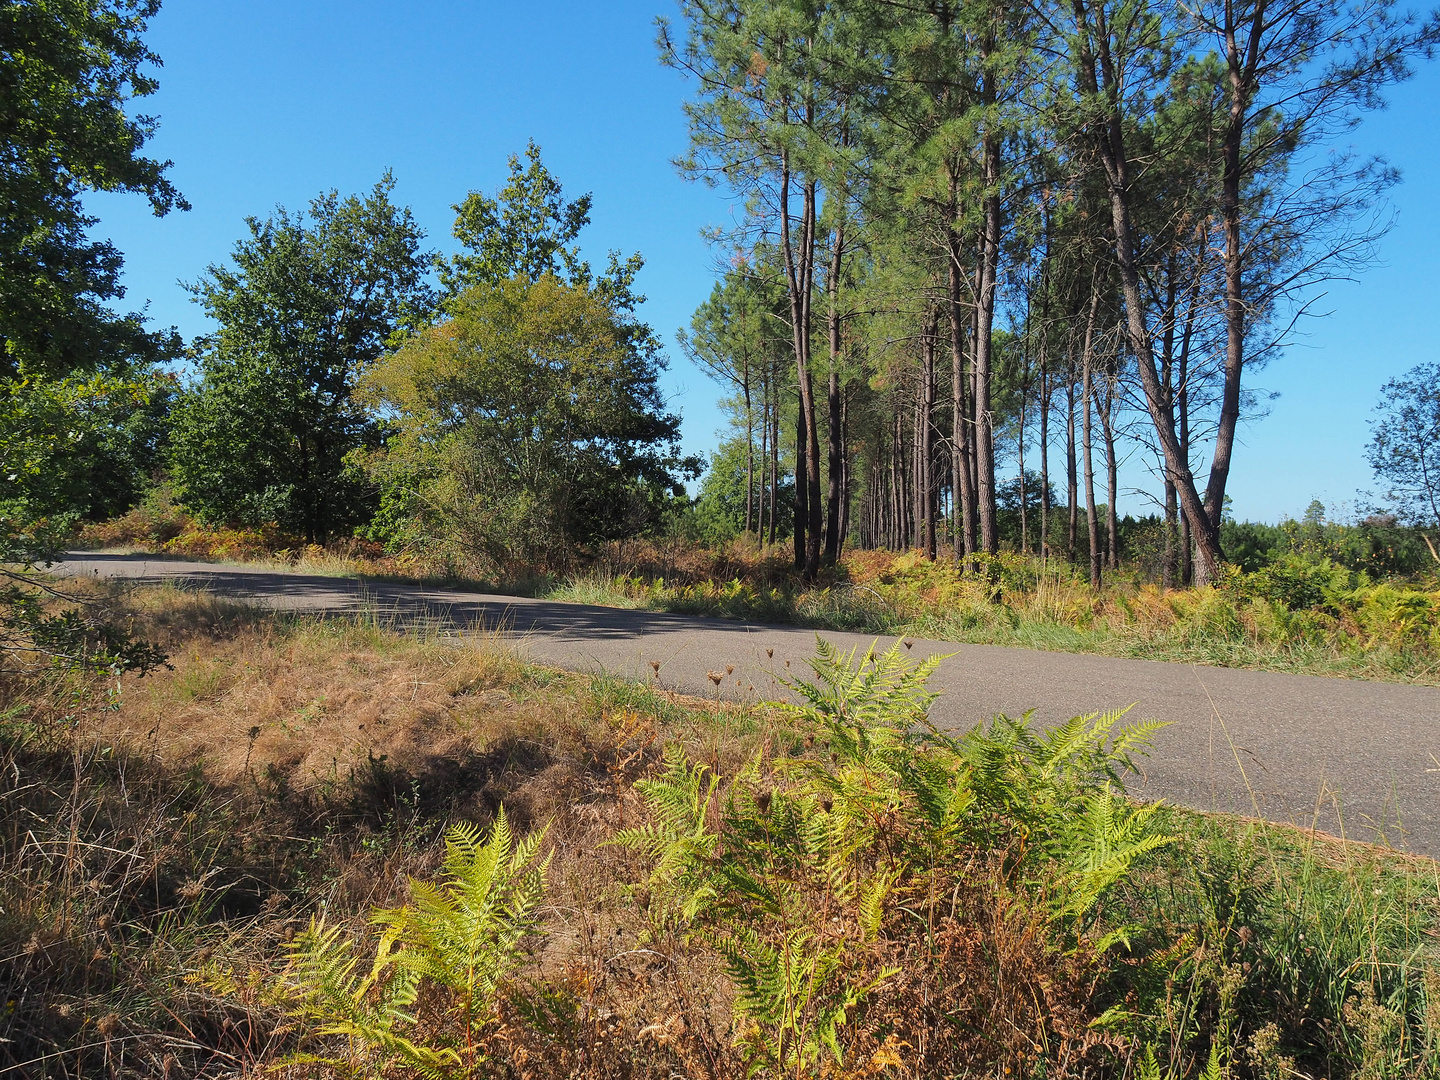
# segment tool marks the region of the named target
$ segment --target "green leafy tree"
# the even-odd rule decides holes
[[[158,375],[124,379],[94,374],[60,379],[0,380],[0,475],[6,482],[0,493],[0,515],[20,529],[39,522],[64,529],[80,519],[102,517],[130,506],[159,465],[164,436],[164,418],[174,381]]]
[[[752,471],[751,459],[743,438],[733,438],[723,443],[710,460],[695,504],[685,517],[685,530],[697,539],[711,543],[725,543],[745,531],[747,511],[747,481]],[[790,527],[790,507],[784,500],[793,494],[792,484],[788,476],[782,476],[778,484],[779,496],[777,503],[778,526],[782,532]]]
[[[89,190],[143,194],[157,215],[189,206],[165,175],[170,163],[146,157],[140,152],[157,127],[155,117],[133,113],[133,102],[154,93],[158,85],[151,71],[160,61],[141,41],[149,20],[159,9],[159,0],[45,0],[0,4],[0,129],[5,135],[0,182],[0,375],[30,374],[63,377],[76,369],[88,370],[161,358],[177,344],[173,335],[147,332],[141,314],[117,315],[106,304],[125,295],[119,281],[123,257],[111,243],[88,235],[98,219],[86,212],[81,199]]]
[[[206,521],[256,524],[270,520],[317,543],[365,520],[372,510],[371,489],[345,459],[356,448],[379,445],[378,423],[351,396],[358,374],[382,355],[392,334],[423,319],[434,306],[426,275],[430,257],[419,248],[424,235],[408,209],[390,202],[394,179],[388,172],[367,196],[324,194],[311,203],[308,217],[281,209],[268,219],[248,218],[249,236],[236,245],[232,265],[211,266],[192,292],[219,325],[218,334],[199,343],[200,381],[176,407],[172,443],[174,478],[182,501]]]
[[[1440,527],[1440,364],[1429,363],[1417,366],[1402,376],[1389,380],[1382,389],[1382,402],[1377,408],[1367,452],[1368,461],[1377,476],[1389,484],[1388,498],[1416,522],[1432,528]]]
[[[593,197],[587,193],[572,201],[565,200],[562,185],[543,164],[540,147],[529,141],[523,166],[519,155],[510,156],[508,182],[492,196],[472,190],[463,202],[453,207],[457,214],[452,232],[463,248],[448,259],[436,259],[446,304],[475,285],[494,285],[517,274],[534,281],[548,274],[569,285],[586,288],[593,286],[619,310],[632,311],[643,299],[630,290],[644,260],[637,253],[623,259],[618,252],[610,252],[607,272],[596,278],[588,261],[582,259],[575,239],[590,220]]]
[[[667,412],[657,379],[664,366],[658,343],[649,329],[618,313],[596,287],[567,286],[549,274],[533,282],[522,276],[472,287],[449,302],[450,319],[415,333],[399,349],[372,367],[361,380],[365,399],[394,417],[395,431],[384,452],[369,457],[371,470],[406,509],[400,516],[427,541],[494,567],[528,561],[568,561],[576,545],[634,534],[656,521],[667,499],[679,493],[677,473],[688,467],[676,454],[679,418]]]
[[[66,592],[38,569],[56,561],[71,532],[78,508],[94,497],[89,488],[95,448],[146,401],[146,387],[133,382],[93,376],[60,380],[0,380],[0,548],[0,679],[18,672],[32,673],[52,666],[95,671],[148,671],[164,663],[164,655],[150,643],[134,640],[100,601]]]

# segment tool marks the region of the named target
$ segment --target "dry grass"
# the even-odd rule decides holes
[[[663,743],[674,741],[728,779],[755,757],[764,765],[804,744],[777,716],[760,709],[690,701],[631,684],[530,666],[500,638],[449,639],[365,615],[331,619],[283,616],[172,587],[109,593],[136,633],[164,645],[174,667],[137,679],[9,684],[0,715],[0,961],[0,1068],[19,1076],[233,1077],[274,1069],[302,1035],[266,998],[262,987],[296,933],[316,912],[370,941],[369,909],[405,901],[408,877],[435,873],[443,828],[459,819],[487,823],[502,804],[520,830],[546,826],[551,862],[540,936],[487,1034],[491,1074],[508,1078],[745,1076],[728,982],[716,954],[657,919],[637,855],[604,842],[646,817],[633,783],[654,773]],[[899,967],[843,1031],[848,1076],[1124,1075],[1137,1048],[1091,1022],[1138,987],[1184,979],[1205,1004],[1230,971],[1205,959],[1229,931],[1207,929],[1210,878],[1195,878],[1194,866],[1211,867],[1220,884],[1261,882],[1275,854],[1252,858],[1232,836],[1262,827],[1199,816],[1174,828],[1193,839],[1117,898],[1116,918],[1143,923],[1153,944],[1144,962],[1057,944],[1041,905],[1006,883],[1004,850],[960,858],[939,899],[896,905],[881,936],[846,959],[857,981]],[[1392,891],[1418,889],[1433,867],[1375,869],[1347,849],[1315,858],[1275,862],[1276,909],[1299,915],[1254,914],[1303,931],[1350,927],[1353,908],[1378,928],[1392,911],[1419,912],[1394,949],[1430,932],[1430,909]],[[1376,1032],[1393,1017],[1351,993],[1349,952],[1328,968],[1306,959],[1302,989],[1337,971],[1329,998],[1303,998],[1295,1007],[1374,1012]],[[1258,1028],[1274,995],[1257,951],[1254,998],[1235,1007]],[[1265,842],[1295,852],[1302,841],[1275,830]],[[331,1075],[316,1067],[287,1066],[272,1075]],[[1215,1030],[1212,1013],[1195,1011],[1194,1031]],[[939,913],[918,930],[914,910]]]
[[[763,718],[740,710],[690,712],[685,701],[615,682],[531,668],[497,638],[444,639],[404,632],[364,617],[336,620],[284,618],[202,594],[159,587],[109,597],[129,611],[135,632],[165,645],[174,668],[116,684],[66,681],[8,687],[0,765],[0,810],[8,826],[0,846],[0,997],[13,1003],[0,1022],[0,1066],[28,1075],[226,1075],[273,1058],[285,1045],[283,1027],[261,1007],[251,1013],[205,989],[201,974],[218,962],[260,968],[274,961],[309,912],[325,909],[364,933],[369,906],[402,901],[408,875],[427,875],[439,860],[438,834],[453,820],[489,821],[501,804],[520,828],[548,822],[555,848],[549,916],[554,925],[536,977],[584,971],[585,992],[596,1000],[630,985],[648,963],[643,952],[616,959],[620,940],[634,943],[645,915],[612,888],[629,857],[599,844],[625,817],[631,782],[653,762],[661,736],[683,739],[727,769],[735,768],[762,737]],[[723,1014],[706,1003],[689,1022],[696,1031]]]

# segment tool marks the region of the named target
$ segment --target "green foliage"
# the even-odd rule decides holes
[[[269,220],[247,219],[249,236],[236,244],[232,265],[212,265],[193,291],[220,328],[216,337],[200,342],[200,381],[176,405],[172,441],[173,478],[181,501],[207,523],[256,526],[270,521],[315,543],[364,522],[372,508],[370,489],[345,459],[352,450],[380,443],[378,423],[351,397],[357,376],[382,355],[392,334],[426,316],[434,300],[424,277],[429,258],[419,247],[423,234],[410,213],[389,201],[395,180],[387,173],[368,195],[342,198],[333,191],[311,201],[308,218],[279,209]]]
[[[596,288],[568,286],[547,275],[533,282],[523,276],[476,286],[449,302],[449,319],[416,333],[367,372],[362,382],[366,400],[394,415],[395,432],[384,452],[366,459],[371,470],[405,510],[432,545],[457,551],[461,562],[476,561],[488,568],[571,560],[577,545],[638,533],[657,520],[677,485],[676,472],[687,467],[676,455],[679,419],[665,412],[658,379],[664,364],[653,334],[618,312]]]
[[[1355,575],[1324,558],[1316,560],[1297,555],[1284,555],[1244,578],[1243,588],[1247,594],[1281,604],[1292,610],[1317,609],[1337,609],[1342,597],[1359,583]]]
[[[0,499],[0,672],[9,674],[52,667],[117,672],[151,670],[164,662],[164,655],[151,644],[136,641],[96,603],[62,592],[36,568],[56,561],[76,519],[93,506],[96,448],[114,434],[114,428],[146,403],[149,386],[106,376],[53,380],[28,378],[0,381],[0,476],[5,477],[4,497]]]
[[[842,1058],[841,1031],[898,969],[884,962],[881,942],[906,932],[906,919],[936,919],[924,906],[948,895],[977,852],[1005,851],[1009,886],[1033,903],[1047,905],[1059,927],[1076,939],[1094,922],[1083,917],[1143,858],[1172,842],[1154,828],[1155,807],[1131,808],[1116,791],[1118,780],[1158,727],[1149,723],[1118,729],[1119,714],[1076,719],[1043,734],[1003,717],[958,739],[931,728],[925,717],[934,696],[924,686],[940,657],[910,664],[898,643],[885,653],[846,654],[820,640],[813,681],[787,683],[801,703],[788,709],[793,722],[818,753],[769,763],[757,757],[728,784],[722,799],[717,778],[672,746],[662,779],[637,784],[653,821],[615,839],[646,857],[653,913],[665,924],[677,923],[718,952],[737,988],[736,1008],[745,1021],[738,1036],[752,1073],[800,1075]]]
[[[680,523],[680,531],[690,539],[710,545],[721,545],[733,539],[743,531],[745,522],[746,444],[742,437],[724,441],[711,457],[695,504],[687,510]],[[787,475],[781,477],[777,490],[777,529],[782,534],[788,532],[793,514],[793,479]],[[763,461],[756,463],[756,490],[753,497],[757,500],[767,495],[766,484],[760,483]]]
[[[1349,570],[1366,573],[1375,578],[1391,576],[1412,578],[1436,568],[1436,559],[1421,529],[1401,523],[1394,514],[1375,513],[1349,524],[1326,520],[1323,508],[1316,501],[1302,520],[1284,519],[1279,525],[1226,521],[1222,526],[1222,541],[1229,561],[1248,573],[1258,572],[1277,560],[1291,555],[1309,561],[1329,560]]]
[[[511,277],[523,277],[533,282],[549,275],[576,289],[594,289],[615,311],[629,313],[644,299],[630,290],[644,260],[638,253],[622,259],[618,252],[610,252],[607,273],[596,277],[574,243],[588,222],[593,199],[588,193],[569,203],[564,199],[562,186],[543,164],[540,148],[531,140],[527,146],[524,167],[518,155],[510,156],[508,181],[493,197],[474,190],[454,209],[457,215],[452,232],[464,249],[447,260],[436,258],[446,311],[457,296],[477,286],[497,286]],[[640,337],[649,336],[649,330],[633,324]]]
[[[1403,376],[1389,380],[1382,388],[1382,397],[1372,424],[1372,437],[1367,449],[1367,459],[1378,477],[1390,485],[1388,496],[1399,509],[1413,520],[1432,528],[1440,527],[1440,364],[1430,363],[1416,366]]]
[[[170,166],[140,153],[156,128],[155,118],[136,113],[134,103],[159,88],[150,68],[159,61],[141,40],[160,0],[48,0],[42,3],[8,3],[0,7],[0,52],[5,58],[0,100],[6,163],[0,171],[0,200],[5,208],[0,227],[0,377],[33,376],[57,380],[78,371],[119,370],[165,357],[177,348],[173,335],[147,332],[142,314],[116,315],[105,304],[124,295],[120,280],[123,257],[110,242],[89,237],[97,219],[84,209],[86,191],[129,192],[145,196],[157,216],[188,205],[164,174]]]
[[[522,275],[532,280],[548,275],[583,281],[588,279],[588,266],[581,259],[575,240],[588,221],[593,199],[588,193],[570,203],[565,201],[559,181],[543,165],[540,148],[532,141],[527,145],[524,168],[517,154],[509,158],[509,180],[493,198],[472,190],[463,202],[453,208],[457,215],[452,233],[465,249],[439,264],[441,282],[448,300],[478,284],[497,285],[511,276]]]
[[[163,417],[173,387],[170,380],[156,376],[134,378],[92,374],[51,380],[32,377],[0,381],[0,476],[5,482],[0,499],[0,515],[20,523],[104,518],[128,509],[147,487],[160,464],[163,435]]]
[[[487,840],[472,825],[454,825],[446,835],[446,857],[438,884],[411,879],[412,902],[399,908],[373,911],[372,922],[385,928],[367,971],[350,935],[317,919],[295,941],[286,971],[272,987],[274,997],[295,1017],[311,1024],[310,1036],[328,1048],[320,1053],[298,1055],[296,1061],[320,1061],[359,1076],[375,1075],[397,1065],[431,1078],[472,1076],[484,1057],[480,1037],[492,1018],[496,996],[522,958],[524,941],[535,931],[535,910],[543,894],[548,858],[538,858],[543,831],[516,842],[502,810]],[[440,994],[442,1021],[418,1021],[414,1008],[422,993]]]

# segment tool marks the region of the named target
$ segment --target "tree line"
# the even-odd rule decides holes
[[[901,5],[870,0],[727,0],[681,4],[680,18],[658,24],[661,58],[690,77],[690,145],[680,169],[735,194],[745,209],[738,226],[715,234],[727,266],[681,343],[731,390],[738,451],[725,460],[743,476],[743,526],[776,539],[784,452],[793,478],[789,509],[796,565],[808,578],[836,560],[844,540],[965,557],[998,551],[1004,488],[997,462],[1015,463],[1020,547],[1046,554],[1057,540],[1073,553],[1084,533],[1092,581],[1118,562],[1118,476],[1125,460],[1150,463],[1167,531],[1166,582],[1213,579],[1224,558],[1220,529],[1240,421],[1262,408],[1253,374],[1284,345],[1324,281],[1356,271],[1385,229],[1384,194],[1397,176],[1383,161],[1346,150],[1342,137],[1435,43],[1438,23],[1383,0],[1268,0],[1183,4],[1160,0],[1076,0],[1064,5],[982,0]]]
[[[611,253],[603,271],[583,259],[576,239],[589,220],[592,198],[567,199],[533,142],[495,193],[472,191],[454,206],[456,251],[445,257],[429,249],[411,210],[394,202],[395,178],[388,172],[366,193],[322,192],[303,210],[250,217],[228,258],[211,264],[188,288],[216,329],[191,341],[148,327],[144,313],[120,314],[122,256],[109,242],[92,239],[82,196],[94,189],[137,193],[160,215],[189,207],[167,176],[172,164],[143,156],[156,124],[134,105],[155,92],[158,59],[143,43],[158,0],[67,0],[57,3],[0,5],[0,105],[7,154],[0,175],[7,199],[0,239],[0,520],[7,560],[24,562],[53,552],[76,522],[122,514],[162,479],[185,508],[210,526],[270,526],[314,544],[355,533],[470,564],[564,563],[582,546],[646,530],[663,518],[699,466],[678,453],[679,421],[659,389],[665,358],[656,334],[638,317],[640,256]]]
[[[737,435],[715,455],[699,506],[772,543],[793,540],[796,568],[810,580],[849,543],[973,557],[1001,546],[1088,557],[1092,580],[1119,563],[1129,525],[1117,516],[1121,470],[1148,466],[1158,479],[1166,583],[1211,579],[1224,555],[1222,518],[1238,423],[1264,406],[1253,375],[1282,346],[1321,282],[1362,267],[1384,229],[1388,166],[1337,148],[1337,139],[1433,46],[1437,23],[1380,0],[1259,0],[1200,7],[1161,0],[1078,0],[1065,4],[731,1],[682,4],[680,20],[660,23],[660,57],[692,76],[685,174],[725,187],[744,207],[737,226],[714,234],[725,268],[680,345],[726,386]],[[497,192],[470,191],[455,207],[453,254],[436,254],[387,173],[366,193],[321,192],[306,208],[247,219],[241,239],[189,287],[216,329],[190,342],[119,311],[122,258],[82,205],[88,190],[135,192],[159,215],[189,208],[162,162],[143,155],[156,123],[134,107],[158,87],[144,33],[158,0],[0,4],[6,205],[0,242],[0,450],[6,543],[124,512],[160,476],[204,523],[253,527],[269,523],[313,543],[353,534],[484,563],[566,563],[587,546],[670,526],[700,465],[678,451],[679,420],[659,389],[665,352],[638,312],[640,256],[612,252],[600,272],[579,251],[593,200],[567,197],[532,143]],[[1378,428],[1369,456],[1397,502],[1420,512],[1440,499],[1435,372],[1421,368],[1387,389],[1416,403]]]

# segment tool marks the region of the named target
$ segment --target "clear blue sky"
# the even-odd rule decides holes
[[[472,189],[492,190],[505,180],[507,158],[534,138],[569,193],[594,192],[592,224],[581,237],[586,254],[599,265],[610,248],[644,253],[645,317],[669,343],[714,281],[712,256],[699,229],[727,220],[733,209],[718,193],[679,179],[669,162],[687,143],[681,103],[689,89],[679,75],[659,66],[653,44],[653,16],[670,11],[668,0],[533,5],[427,0],[398,4],[367,0],[168,0],[148,38],[164,62],[160,91],[141,106],[162,120],[149,152],[175,161],[172,176],[195,209],[155,220],[137,197],[92,197],[100,227],[126,255],[127,309],[146,303],[156,323],[177,325],[187,337],[208,329],[203,315],[179,286],[226,256],[250,215],[266,215],[277,203],[298,209],[321,190],[364,191],[389,167],[396,173],[398,199],[412,207],[436,248],[450,248],[451,205]],[[1352,140],[1362,149],[1384,152],[1405,176],[1393,199],[1399,224],[1382,245],[1382,261],[1358,283],[1333,286],[1323,306],[1333,314],[1306,327],[1307,339],[1258,375],[1257,383],[1280,394],[1267,418],[1243,430],[1230,485],[1237,517],[1263,520],[1300,515],[1313,496],[1333,506],[1371,483],[1363,458],[1367,419],[1385,379],[1437,355],[1430,319],[1440,261],[1440,150],[1432,134],[1440,101],[1440,73],[1432,66],[1391,93],[1392,108],[1369,119]],[[685,418],[686,450],[709,451],[722,420],[714,404],[716,389],[672,348],[668,391]]]

